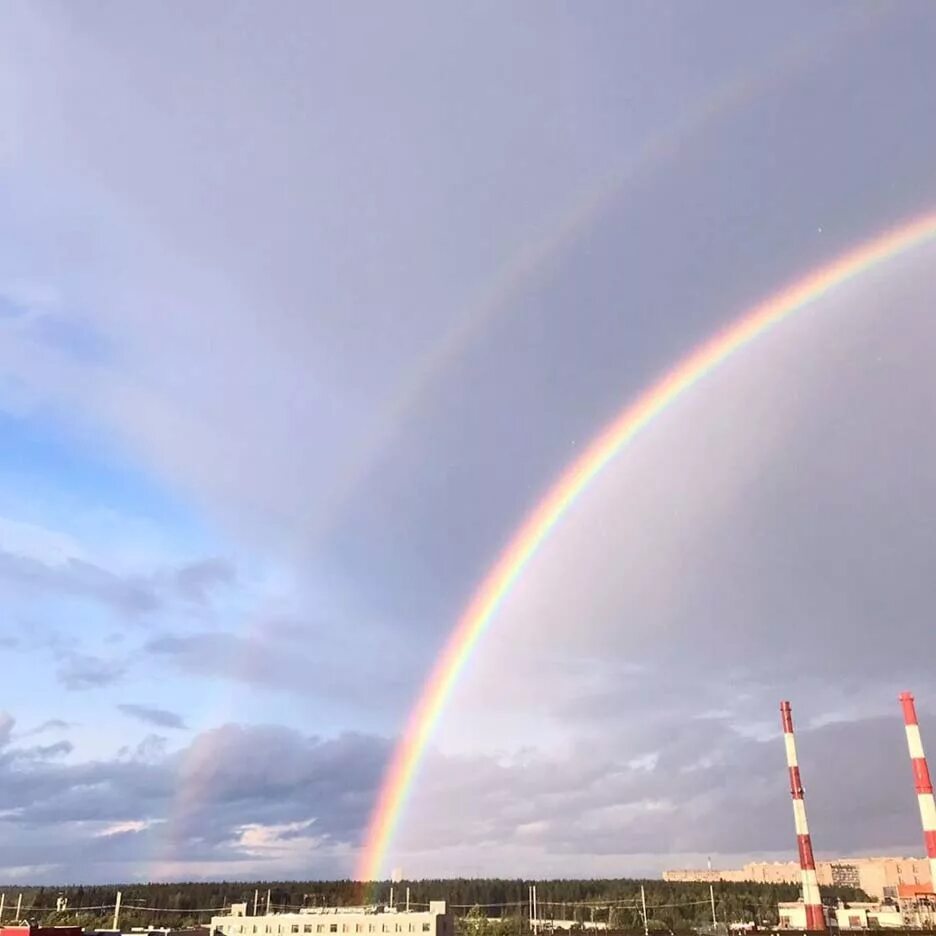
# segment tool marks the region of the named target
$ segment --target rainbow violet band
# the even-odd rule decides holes
[[[355,877],[362,882],[380,879],[387,853],[424,752],[461,672],[505,596],[559,520],[607,464],[664,410],[732,355],[797,312],[839,286],[899,254],[936,238],[936,213],[930,213],[893,228],[847,252],[766,299],[687,355],[618,415],[560,477],[524,521],[481,584],[452,631],[427,680],[391,758],[371,816]]]

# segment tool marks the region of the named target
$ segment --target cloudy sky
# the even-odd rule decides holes
[[[601,427],[674,361],[764,297],[887,227],[936,208],[935,10],[929,2],[609,3],[184,4],[9,2],[0,32],[0,644],[0,879],[39,881],[345,876],[353,871],[381,774],[436,654],[478,584],[524,516]],[[576,503],[512,591],[456,688],[420,772],[387,862],[409,876],[655,873],[668,866],[794,855],[777,705],[792,699],[818,853],[920,852],[920,837],[896,694],[912,688],[936,750],[933,614],[936,476],[936,246],[922,246],[838,289],[730,362],[663,415]]]

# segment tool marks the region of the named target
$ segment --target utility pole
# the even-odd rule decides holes
[[[0,895],[0,921],[2,921],[5,899],[5,892]]]
[[[268,889],[266,905],[266,912],[269,916],[271,912],[271,889]]]
[[[409,913],[410,911],[410,888],[408,885],[406,888],[406,912]]]
[[[395,905],[394,904],[394,888],[391,883],[389,901],[391,909],[393,909]]]
[[[115,909],[112,929],[115,931],[119,931],[119,918],[121,903],[121,899],[122,895],[120,891],[118,891],[116,896]]]
[[[253,905],[253,914],[254,916],[258,915],[259,889],[255,889],[255,895]]]
[[[19,922],[21,919],[22,893],[19,893],[17,901],[16,922]]]
[[[717,924],[716,909],[713,886],[710,882],[710,895],[712,918],[713,928],[717,928]]]
[[[643,911],[644,932],[644,936],[648,936],[649,931],[646,901],[644,885],[641,885],[641,899]]]

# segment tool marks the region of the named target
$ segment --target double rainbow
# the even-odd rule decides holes
[[[930,213],[890,230],[848,252],[752,308],[739,319],[694,350],[625,409],[602,432],[558,480],[523,523],[479,587],[451,633],[426,682],[389,764],[371,817],[355,877],[363,882],[380,878],[385,858],[423,755],[459,675],[505,596],[559,520],[602,469],[657,416],[728,358],[795,313],[837,287],[901,253],[936,238],[936,213]]]

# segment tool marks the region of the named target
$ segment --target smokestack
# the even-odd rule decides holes
[[[905,691],[899,698],[902,706],[909,752],[913,771],[915,786],[921,818],[927,857],[929,861],[931,876],[931,886],[936,891],[936,803],[934,803],[933,788],[922,743],[913,695]]]
[[[781,716],[786,752],[802,879],[803,900],[806,914],[806,930],[816,932],[825,932],[827,928],[823,911],[810,835],[808,829],[804,795],[796,751],[791,708],[789,701],[783,701],[780,705]]]

